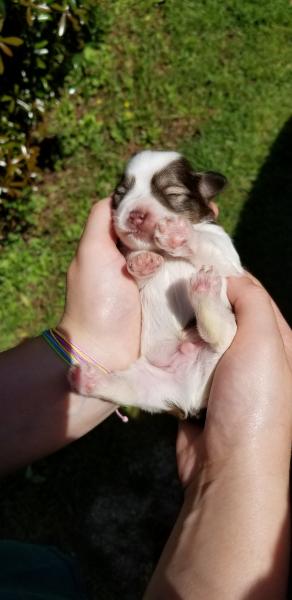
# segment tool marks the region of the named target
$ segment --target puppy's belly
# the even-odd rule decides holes
[[[180,259],[165,260],[164,264],[155,276],[150,279],[144,286],[141,291],[142,317],[141,353],[145,356],[149,356],[160,349],[161,356],[166,358],[174,353],[183,337],[183,331],[186,326],[194,317],[194,311],[189,298],[189,292],[188,290],[190,278],[196,271],[195,267],[188,262]]]

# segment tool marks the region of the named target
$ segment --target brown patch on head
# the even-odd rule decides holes
[[[214,220],[214,212],[208,202],[226,185],[226,180],[224,176],[213,172],[194,172],[189,163],[185,158],[182,157],[173,161],[157,173],[153,175],[151,182],[151,189],[154,196],[158,200],[165,206],[176,213],[183,214],[192,222],[195,223],[205,220]]]
[[[117,209],[120,203],[129,190],[134,186],[135,182],[135,178],[136,177],[132,176],[123,175],[121,179],[115,189],[112,198],[112,205],[114,209]]]

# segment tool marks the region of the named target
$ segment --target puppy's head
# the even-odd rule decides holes
[[[124,174],[113,195],[114,222],[116,231],[119,237],[126,246],[131,249],[153,249],[153,234],[156,223],[163,218],[177,214],[184,216],[193,223],[214,220],[214,213],[210,205],[211,199],[222,190],[226,183],[225,177],[219,173],[211,172],[195,172],[187,160],[181,155],[175,152],[143,151],[136,155],[129,161]]]

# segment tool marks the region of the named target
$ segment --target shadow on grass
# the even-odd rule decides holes
[[[255,182],[244,207],[234,237],[235,243],[245,267],[261,280],[279,306],[287,320],[292,324],[292,117],[286,123],[272,146],[270,153],[262,167]]]
[[[73,554],[77,558],[91,598],[102,600],[135,600],[141,598],[177,516],[182,500],[182,491],[176,475],[175,444],[177,425],[175,419],[165,415],[153,416],[142,414],[136,419],[132,419],[125,425],[114,415],[81,439],[46,459],[38,462],[32,468],[36,477],[34,481],[25,479],[24,471],[20,471],[2,482],[0,493],[0,539],[12,539],[55,546],[69,556]]]

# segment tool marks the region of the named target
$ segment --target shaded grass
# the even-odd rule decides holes
[[[291,203],[292,193],[292,174],[291,170],[292,158],[292,118],[290,118],[279,133],[259,173],[241,213],[240,219],[235,231],[235,241],[245,265],[250,270],[261,280],[277,303],[288,322],[292,325],[292,207]]]
[[[169,532],[173,525],[182,497],[182,491],[176,476],[174,453],[176,426],[175,419],[159,414],[155,419],[146,414],[124,426],[114,415],[84,438],[33,466],[34,479],[27,479],[23,470],[7,479],[0,490],[0,538],[52,545],[57,547],[67,554],[73,554],[77,557],[91,593],[90,598],[100,600],[136,600],[142,596]]]

